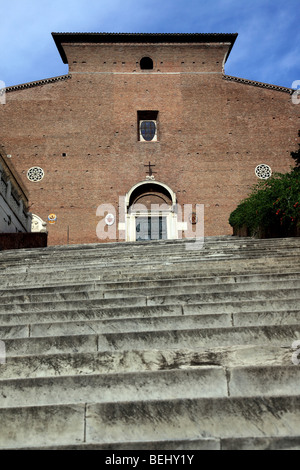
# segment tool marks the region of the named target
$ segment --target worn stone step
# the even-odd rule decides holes
[[[137,243],[110,243],[90,245],[88,249],[83,245],[73,245],[61,247],[48,247],[43,250],[38,249],[32,250],[27,250],[23,249],[21,253],[16,250],[8,251],[3,253],[2,263],[8,260],[12,263],[17,261],[21,258],[33,263],[43,261],[53,262],[53,260],[70,259],[77,261],[81,259],[104,258],[121,256],[125,258],[130,256],[135,257],[143,255],[143,257],[152,256],[165,256],[169,255],[189,253],[202,255],[211,252],[216,253],[229,252],[252,252],[264,250],[271,253],[280,250],[285,251],[296,250],[299,246],[299,242],[298,238],[278,239],[252,240],[250,238],[230,240],[228,238],[224,240],[212,240],[208,236],[204,241],[196,240],[170,240],[168,244],[161,241],[156,241]]]
[[[7,251],[1,253],[0,262],[0,267],[17,271],[21,268],[20,263],[21,259],[24,265],[30,269],[47,268],[64,264],[70,266],[83,264],[90,265],[96,264],[106,266],[110,264],[114,265],[138,263],[142,264],[151,260],[155,262],[161,262],[169,260],[176,260],[207,261],[215,259],[222,259],[226,257],[234,260],[249,258],[255,259],[265,256],[265,258],[275,258],[283,256],[299,256],[300,244],[297,238],[295,243],[291,245],[287,244],[280,244],[274,242],[270,245],[263,244],[261,239],[257,245],[236,245],[236,246],[218,243],[212,244],[205,243],[200,245],[194,243],[178,245],[174,243],[167,248],[159,243],[153,243],[150,250],[139,244],[120,246],[118,250],[110,248],[112,244],[100,244],[99,248],[87,252],[81,247],[75,252],[69,252],[65,246],[60,252],[55,251],[55,247],[48,247],[44,254],[40,254],[35,248],[27,253],[23,250],[19,250],[19,252],[9,256]]]
[[[39,259],[23,259],[32,271],[39,269],[43,271],[55,266],[59,268],[63,265],[70,267],[75,266],[79,267],[83,261],[87,267],[96,265],[100,266],[107,267],[108,263],[113,266],[130,265],[136,264],[141,265],[151,262],[158,263],[166,261],[178,262],[183,261],[185,262],[187,257],[193,262],[229,259],[235,260],[248,259],[256,259],[268,255],[272,257],[283,256],[289,257],[292,256],[299,256],[300,250],[299,245],[289,249],[270,249],[261,247],[256,249],[250,247],[245,249],[232,249],[228,248],[222,249],[216,247],[212,250],[202,249],[190,251],[186,250],[181,252],[177,252],[173,249],[168,252],[160,252],[156,250],[150,253],[145,252],[141,253],[136,252],[128,253],[125,249],[123,252],[106,254],[99,253],[98,257],[95,253],[89,258],[74,258],[74,256],[69,257],[64,254],[60,254],[59,258],[55,259],[53,251],[47,260]],[[16,273],[19,269],[18,263],[6,262],[1,258],[0,266],[15,270]]]
[[[28,273],[24,267],[24,273],[18,274],[13,273],[4,275],[0,280],[0,285],[4,287],[11,287],[36,286],[59,285],[62,283],[73,283],[77,284],[96,281],[133,280],[137,280],[141,279],[146,280],[158,279],[167,277],[171,278],[178,277],[187,277],[203,275],[213,275],[218,276],[231,274],[236,275],[255,273],[265,274],[287,272],[291,273],[295,272],[299,272],[300,261],[293,259],[293,263],[289,260],[271,260],[266,258],[261,260],[260,263],[240,262],[234,265],[232,262],[226,261],[222,263],[201,263],[195,264],[187,263],[179,266],[166,263],[159,267],[157,266],[147,265],[142,269],[113,269],[115,270],[84,269],[84,267],[76,271],[60,270],[62,271],[50,270],[45,273]]]
[[[300,279],[290,280],[275,280],[264,282],[233,283],[216,284],[201,286],[195,284],[175,285],[151,287],[144,286],[136,288],[111,289],[107,290],[101,286],[91,286],[85,290],[81,290],[69,289],[71,290],[52,289],[52,292],[38,293],[8,296],[0,296],[3,305],[23,303],[23,304],[41,302],[46,302],[93,299],[104,298],[119,298],[144,296],[161,296],[173,294],[179,295],[194,294],[215,294],[224,293],[228,294],[238,292],[252,292],[278,290],[280,292],[287,289],[298,289],[300,294]]]
[[[176,330],[218,328],[223,328],[237,326],[251,326],[290,325],[297,324],[300,319],[300,310],[286,312],[259,312],[223,313],[218,313],[195,315],[184,315],[182,309],[178,308],[177,315],[169,315],[170,311],[167,311],[167,316],[154,316],[154,315],[143,317],[116,318],[103,320],[89,320],[83,313],[81,316],[81,321],[75,320],[73,314],[69,315],[68,321],[60,321],[56,318],[57,321],[45,322],[41,323],[40,315],[37,316],[29,314],[18,315],[18,319],[21,324],[17,324],[12,322],[6,326],[0,326],[0,339],[4,340],[15,338],[63,336],[96,334],[115,333],[137,332],[161,330]],[[7,315],[9,320],[14,320],[15,315]],[[164,308],[160,314],[166,313]],[[27,318],[21,318],[25,315]],[[0,322],[3,325],[5,321]]]
[[[178,244],[174,241],[168,248],[160,243],[152,243],[151,248],[140,244],[121,246],[117,249],[113,249],[111,244],[102,245],[89,252],[85,252],[82,247],[78,250],[73,252],[69,252],[66,247],[58,253],[54,247],[50,247],[38,256],[38,252],[33,250],[27,253],[22,249],[22,253],[16,254],[10,256],[5,253],[1,258],[0,265],[4,266],[17,267],[18,260],[22,259],[32,266],[59,264],[63,262],[72,264],[79,263],[84,260],[87,263],[96,261],[102,263],[109,261],[115,263],[122,261],[127,262],[148,260],[173,259],[188,256],[193,259],[206,259],[210,257],[221,258],[225,256],[238,258],[251,257],[253,258],[264,254],[275,256],[279,254],[299,254],[299,240],[292,245],[285,244],[279,245],[278,243],[266,244],[259,243],[255,244],[224,244],[220,243],[210,244],[206,242],[202,243],[188,243]]]
[[[60,353],[94,352],[98,351],[98,335],[78,335],[76,336],[63,336],[40,338],[26,338],[6,339],[4,340],[6,357],[13,356],[40,355],[44,355]]]
[[[78,376],[65,376],[46,378],[1,380],[0,408],[27,406],[40,406],[60,404],[87,403],[93,396],[93,401],[101,403],[107,402],[130,401],[161,399],[213,397],[227,396],[227,382],[225,370],[219,366],[200,366],[196,368],[171,370],[151,372],[141,372],[121,374],[98,374]]]
[[[70,445],[63,446],[57,445],[54,447],[49,446],[45,447],[37,447],[36,450],[70,450],[85,450],[120,451],[130,451],[134,450],[145,451],[153,451],[172,450],[176,451],[189,450],[221,450],[221,439],[205,438],[200,439],[188,439],[184,440],[180,439],[168,440],[163,439],[159,441],[141,441],[126,443],[127,442],[109,443],[101,443]],[[179,460],[173,460],[174,464],[179,462],[185,465],[190,461],[187,455],[180,454]],[[300,439],[294,438],[287,441],[295,447],[300,441]],[[135,461],[130,460],[128,461],[126,456],[125,464],[135,465]],[[191,457],[191,465],[195,465],[196,456]],[[164,464],[165,460],[160,460],[160,465]],[[284,441],[279,439],[275,441],[278,443]],[[29,450],[24,447],[19,450]],[[170,460],[165,462],[170,465]],[[174,455],[178,456],[179,454],[174,452]],[[156,464],[153,459],[152,465]],[[259,442],[261,448],[263,444]],[[229,441],[228,446],[230,445],[231,441]],[[113,458],[111,453],[110,459]],[[255,440],[256,444],[259,440]],[[145,460],[145,454],[143,458]],[[129,457],[131,460],[133,457]],[[142,457],[140,456],[140,461]]]
[[[144,440],[156,440],[168,437],[177,438],[193,438],[201,436],[218,438],[247,437],[274,437],[298,436],[300,427],[299,412],[300,398],[296,396],[292,397],[257,397],[220,398],[216,399],[206,398],[200,399],[144,402],[101,404],[92,404],[87,406],[86,415],[86,442],[91,442],[102,439],[109,442],[124,440],[124,432],[128,441],[135,441],[142,435]]]
[[[78,404],[76,405],[64,405],[37,407],[23,407],[0,409],[1,434],[0,443],[0,449],[7,450],[20,448],[29,446],[31,448],[60,444],[80,444],[84,443],[85,423],[85,404]]]
[[[0,321],[4,328],[12,326],[19,326],[29,325],[35,323],[57,323],[107,320],[109,321],[134,318],[138,321],[143,318],[160,317],[202,315],[200,316],[230,314],[232,317],[232,324],[241,325],[255,325],[256,319],[259,324],[264,324],[264,318],[271,323],[275,321],[278,325],[283,323],[286,319],[290,324],[294,317],[298,321],[298,310],[300,299],[273,299],[269,300],[252,300],[246,301],[201,303],[177,305],[137,306],[106,308],[101,307],[81,308],[62,310],[56,309],[52,310],[43,304],[44,310],[36,310],[28,308],[25,312],[9,312],[4,314],[0,314]]]
[[[287,299],[291,300],[299,298],[300,289],[286,288],[285,289],[273,290],[230,292],[194,293],[179,294],[170,292],[165,295],[130,297],[104,298],[101,293],[92,292],[80,294],[81,293],[72,293],[72,300],[69,299],[68,294],[63,294],[56,299],[45,301],[41,301],[26,303],[4,303],[0,305],[0,314],[9,313],[18,313],[31,311],[56,310],[67,310],[74,309],[84,302],[84,305],[88,308],[98,307],[107,308],[113,308],[122,307],[170,305],[175,304],[183,305],[199,303],[209,303],[221,302],[225,303],[238,301],[249,300],[265,301],[269,299],[274,300],[280,300]]]
[[[262,282],[234,283],[214,284],[210,285],[200,286],[196,284],[177,285],[150,287],[143,286],[139,288],[106,290],[104,292],[104,298],[116,298],[132,296],[156,296],[167,295],[175,291],[177,295],[192,294],[197,292],[203,294],[214,293],[220,293],[224,292],[229,293],[234,292],[269,291],[277,288],[278,290],[285,289],[300,289],[300,279],[294,280],[290,279],[286,281],[282,280],[274,280],[266,282]]]
[[[177,439],[171,440],[150,441],[144,442],[143,441],[110,443],[103,444],[99,443],[87,444],[83,444],[64,446],[57,445],[54,447],[38,447],[37,450],[93,450],[112,451],[130,451],[134,450],[141,451],[151,451],[172,450],[176,451],[201,450],[207,451],[211,450],[215,451],[228,450],[300,450],[300,436],[289,436],[279,437],[269,436],[271,437],[251,438],[253,437],[243,438],[235,438],[222,439],[213,438],[193,439],[181,440]],[[193,457],[191,465],[196,465],[195,458],[201,459],[200,455]],[[179,455],[183,464],[187,464],[189,460],[185,455],[185,461],[182,460],[182,454]],[[165,460],[160,460],[160,464],[164,464]],[[174,451],[174,455],[179,456]],[[169,459],[166,464],[170,464]],[[152,464],[156,464],[154,460]],[[175,464],[175,459],[172,463]]]
[[[172,348],[208,347],[217,346],[229,346],[243,344],[271,344],[288,347],[295,341],[300,339],[300,325],[269,326],[230,327],[224,328],[209,328],[201,330],[190,329],[184,330],[160,330],[136,332],[99,334],[64,336],[59,336],[28,338],[5,339],[6,356],[22,356],[38,354],[42,355],[59,353],[90,352],[119,350],[136,350],[153,348],[157,349]]]
[[[220,445],[221,443],[221,450],[270,450],[282,450],[300,450],[300,436],[291,436],[287,435],[283,437],[277,437],[271,436],[272,437],[253,438],[240,438],[222,439]]]
[[[162,317],[134,318],[105,320],[76,322],[72,321],[60,323],[37,323],[0,327],[0,337],[2,340],[14,338],[65,336],[78,335],[101,334],[119,332],[125,333],[135,331],[175,330],[186,329],[194,329],[232,326],[232,320],[229,314],[220,315],[184,316],[182,315]]]
[[[289,258],[293,257],[298,258],[300,253],[300,244],[289,249],[268,249],[261,247],[257,249],[252,248],[240,250],[231,250],[227,248],[222,250],[215,248],[209,251],[204,249],[190,251],[186,250],[178,253],[173,249],[168,253],[164,252],[160,253],[156,250],[148,254],[144,252],[127,254],[126,251],[118,253],[112,253],[106,256],[100,253],[98,256],[94,253],[89,259],[82,257],[78,259],[72,256],[68,258],[65,254],[61,254],[57,260],[50,251],[51,256],[46,260],[40,259],[38,260],[22,258],[27,270],[34,272],[38,270],[44,272],[55,267],[58,269],[64,266],[71,268],[78,269],[84,262],[84,266],[93,268],[97,266],[105,268],[109,266],[127,266],[134,265],[141,266],[151,263],[158,264],[166,262],[179,263],[188,261],[193,263],[229,260],[236,262],[243,260],[257,260],[262,258],[271,259],[275,259],[284,257]],[[5,263],[3,258],[1,258],[0,266],[5,267],[10,272],[22,272],[19,260],[15,263],[8,261]]]
[[[6,298],[12,296],[51,294],[56,292],[63,293],[97,291],[107,291],[112,292],[118,290],[128,290],[133,291],[136,289],[176,287],[195,286],[202,289],[210,288],[211,290],[214,286],[223,287],[223,286],[245,288],[249,285],[258,284],[260,288],[267,286],[274,282],[281,282],[286,286],[290,280],[295,287],[300,286],[300,271],[293,273],[269,274],[263,274],[220,276],[207,277],[203,276],[187,277],[177,277],[169,279],[159,279],[131,281],[120,281],[108,282],[92,281],[89,283],[63,283],[57,286],[56,284],[42,287],[38,286],[31,287],[23,286],[11,288],[0,289],[0,298],[4,300]]]
[[[219,302],[201,303],[190,303],[182,305],[184,315],[198,315],[203,313],[207,314],[212,313],[233,313],[231,314],[247,312],[254,314],[260,312],[268,312],[272,311],[274,312],[297,311],[300,302],[299,298],[292,299],[286,298],[278,298],[274,299],[272,298],[267,300],[261,300],[257,299],[253,300]]]
[[[171,370],[118,374],[95,374],[79,376],[70,376],[1,380],[0,408],[27,406],[40,406],[60,404],[83,403],[89,402],[92,396],[94,402],[100,403],[111,402],[126,401],[135,401],[202,398],[207,397],[238,397],[267,396],[271,397],[283,395],[294,396],[299,396],[298,386],[300,377],[300,368],[292,364],[288,366],[236,367],[224,368],[220,366],[206,365],[190,366],[189,368]]]
[[[36,312],[28,310],[28,312],[0,314],[0,323],[4,326],[27,325],[35,323],[52,323],[92,321],[105,320],[116,320],[122,318],[146,318],[162,316],[179,316],[183,315],[183,308],[179,305],[161,305],[163,306],[142,307],[126,307],[110,309],[94,308],[89,309],[85,308],[66,310],[57,310],[53,311],[45,310]]]
[[[153,348],[158,349],[166,347],[171,348],[205,347],[220,346],[229,346],[243,344],[271,344],[290,347],[295,340],[300,340],[300,327],[298,323],[297,325],[271,326],[259,326],[218,328],[214,328],[199,330],[189,330],[132,332],[124,334],[117,333],[98,335],[98,351],[122,349],[147,349],[151,345]],[[14,340],[17,341],[27,341],[25,340]]]
[[[235,367],[242,367],[291,366],[294,350],[291,345],[287,347],[275,346],[271,344],[251,344],[249,345],[239,345],[223,347],[189,348],[129,350],[125,351],[109,351],[89,353],[66,353],[42,355],[20,356],[8,356],[4,365],[0,366],[0,380],[27,378],[49,377],[81,375],[126,373],[135,372],[182,369],[186,369],[202,366],[220,366],[224,368]]]
[[[228,384],[228,394],[232,397],[238,397],[240,396],[249,397],[257,395],[262,396],[274,396],[283,395],[292,396],[299,396],[300,366],[292,364],[292,360],[289,366],[267,366],[267,365],[260,367],[235,367],[226,369]]]
[[[256,397],[238,397],[161,400],[109,403],[94,403],[44,406],[38,407],[23,407],[0,409],[1,433],[0,449],[79,444],[137,442],[142,436],[144,441],[157,441],[162,440],[211,438],[222,439],[284,438],[298,437],[300,428],[300,396],[294,396]],[[47,432],[45,433],[45,423],[47,423]]]

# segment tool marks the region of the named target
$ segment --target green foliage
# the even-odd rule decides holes
[[[298,224],[300,224],[300,172],[297,166],[294,170],[286,174],[275,174],[266,181],[261,182],[254,186],[251,194],[244,200],[239,205],[231,214],[229,220],[230,225],[237,228],[247,227],[250,235],[254,236],[258,234],[259,230],[263,229],[268,232],[278,232],[287,234]]]

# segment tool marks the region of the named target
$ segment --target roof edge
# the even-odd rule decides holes
[[[4,88],[5,92],[11,92],[13,91],[26,89],[51,83],[55,82],[60,81],[66,80],[71,78],[71,74],[66,74],[68,75],[65,75],[49,78],[31,82],[26,83],[12,86]]]
[[[227,56],[227,59],[238,35],[238,33],[65,33],[61,33],[53,32],[52,35],[61,57],[64,64],[68,64],[67,59],[62,43],[78,43],[82,42],[89,43],[127,43],[131,42],[142,43],[175,43],[188,43],[197,42],[201,43],[216,42],[231,42]]]
[[[236,82],[258,87],[270,89],[278,91],[280,91],[292,94],[295,90],[291,88],[284,87],[276,85],[269,84],[267,83],[250,80],[238,77],[227,75],[223,75],[223,79],[229,81],[234,81]]]

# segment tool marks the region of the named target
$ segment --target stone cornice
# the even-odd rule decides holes
[[[68,60],[64,48],[64,44],[127,44],[131,43],[140,44],[160,44],[164,43],[175,44],[182,43],[187,44],[191,43],[204,44],[212,43],[229,44],[229,48],[226,59],[227,59],[238,35],[237,33],[66,33],[68,32],[58,33],[53,32],[52,35],[64,64],[68,64]]]
[[[22,90],[35,87],[53,83],[60,81],[63,81],[71,78],[71,75],[67,74],[69,75],[66,75],[50,78],[27,83],[8,87],[4,89],[6,93],[15,91],[20,90]]]

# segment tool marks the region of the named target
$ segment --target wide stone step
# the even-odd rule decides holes
[[[69,309],[65,310],[52,310],[43,304],[45,309],[40,311],[28,308],[25,312],[11,312],[0,315],[0,321],[4,328],[12,326],[28,326],[34,323],[47,323],[51,324],[56,323],[91,321],[105,320],[109,321],[135,318],[137,323],[141,318],[161,317],[201,315],[201,316],[230,314],[232,318],[232,324],[251,325],[260,324],[264,324],[264,318],[272,323],[278,319],[278,324],[282,324],[286,319],[290,323],[294,317],[298,320],[298,313],[300,299],[273,299],[269,300],[254,300],[246,301],[201,303],[177,305],[137,306],[109,308],[97,307]]]
[[[195,264],[188,263],[179,266],[169,263],[159,266],[154,266],[150,264],[141,269],[113,269],[93,269],[81,267],[80,269],[74,271],[65,269],[57,270],[50,270],[44,273],[39,272],[37,273],[27,272],[25,267],[23,273],[15,273],[7,274],[0,278],[0,285],[3,287],[22,287],[25,285],[29,287],[37,286],[59,285],[62,283],[72,283],[76,284],[101,281],[130,280],[155,280],[168,277],[169,278],[187,277],[203,275],[214,275],[218,276],[231,274],[236,275],[254,273],[265,274],[288,272],[288,273],[299,272],[300,259],[291,261],[286,259],[270,260],[266,259],[253,263],[240,261],[237,265],[227,261],[220,263],[204,263]]]
[[[64,336],[98,334],[121,332],[123,333],[135,331],[175,330],[184,329],[194,329],[232,326],[232,320],[230,315],[227,314],[221,315],[183,316],[152,317],[144,318],[113,319],[111,320],[86,321],[76,322],[72,321],[60,323],[38,323],[0,327],[0,337],[2,340],[14,338]],[[291,319],[293,325],[296,322]]]
[[[107,265],[130,264],[135,263],[142,264],[151,260],[158,262],[173,260],[189,259],[193,261],[202,261],[216,259],[221,259],[225,257],[235,259],[256,258],[265,256],[267,258],[285,255],[289,257],[293,255],[299,256],[300,245],[299,239],[295,239],[296,241],[292,244],[281,244],[274,242],[271,244],[262,243],[262,241],[256,245],[250,244],[244,244],[234,245],[218,243],[212,244],[186,243],[179,245],[176,243],[171,244],[167,247],[156,243],[152,245],[151,250],[144,245],[135,244],[131,246],[127,244],[116,249],[111,249],[111,244],[100,244],[100,247],[87,252],[81,247],[76,251],[72,252],[68,251],[68,247],[64,247],[58,252],[53,247],[49,247],[42,253],[34,249],[27,252],[23,250],[12,252],[5,251],[1,253],[0,262],[0,267],[17,270],[20,266],[20,262],[23,261],[23,266],[27,266],[34,269],[45,267],[57,266],[65,264],[70,266],[84,264],[89,265],[98,264]]]
[[[28,312],[14,313],[0,314],[0,321],[1,325],[6,326],[27,325],[31,324],[52,323],[93,321],[106,320],[110,321],[115,319],[126,318],[130,319],[134,318],[138,319],[142,318],[170,316],[179,316],[183,315],[183,311],[181,305],[161,305],[163,306],[145,307],[124,307],[111,309],[93,308],[83,308],[67,310],[60,310],[52,311],[46,310],[34,312],[29,309]]]
[[[70,290],[52,288],[50,292],[18,295],[6,296],[0,296],[3,305],[21,303],[52,302],[57,301],[80,300],[104,298],[119,298],[144,296],[161,296],[173,294],[179,295],[192,294],[196,293],[200,294],[215,294],[224,292],[227,294],[235,292],[251,292],[278,290],[280,292],[287,289],[298,289],[300,294],[300,277],[299,279],[279,280],[275,280],[265,282],[229,283],[206,285],[202,286],[195,283],[190,284],[178,285],[176,283],[165,286],[147,287],[146,285],[136,288],[119,288],[113,289],[112,285],[108,291],[100,285],[88,286],[88,288],[80,291],[70,288]]]
[[[254,397],[236,397],[137,401],[110,403],[94,403],[58,405],[35,407],[23,407],[0,409],[0,416],[2,433],[0,445],[2,449],[46,446],[102,443],[137,442],[143,437],[143,441],[157,441],[162,440],[211,438],[222,439],[284,438],[298,437],[300,433],[300,396],[287,396],[265,397],[256,396]],[[47,423],[47,433],[45,433],[45,423]]]
[[[300,324],[295,325],[234,327],[229,328],[209,328],[201,330],[190,329],[184,330],[172,330],[166,331],[162,330],[135,332],[81,335],[7,339],[5,340],[6,356],[43,355],[62,353],[89,352],[121,350],[139,350],[152,348],[156,349],[173,348],[193,348],[219,346],[228,346],[244,344],[272,344],[280,346],[290,347],[293,342],[300,339]]]
[[[69,300],[68,294],[62,294],[53,300],[24,303],[4,303],[0,305],[0,314],[9,313],[18,313],[31,311],[56,310],[68,310],[75,309],[84,304],[87,309],[97,307],[107,309],[105,308],[152,306],[177,304],[182,305],[201,303],[206,303],[210,304],[215,302],[224,303],[247,300],[248,301],[263,301],[268,300],[299,299],[300,295],[300,289],[286,288],[287,289],[273,290],[230,292],[195,293],[195,288],[192,293],[178,294],[169,292],[165,295],[130,297],[112,297],[106,298],[100,293],[95,292],[83,293],[72,293],[72,300]]]
[[[150,441],[144,442],[142,441],[126,443],[127,442],[109,443],[104,444],[102,443],[84,444],[64,446],[57,445],[54,447],[49,446],[36,448],[36,450],[82,450],[123,451],[141,450],[146,451],[155,450],[160,452],[160,456],[162,450],[172,450],[176,451],[185,450],[222,450],[221,439],[214,439],[204,438],[202,439],[188,439],[184,440],[180,439],[168,440],[163,439],[159,441]],[[300,442],[300,438],[293,438],[288,441],[291,446],[295,447]],[[179,457],[181,464],[186,464],[190,461],[187,455]],[[196,455],[191,461],[191,465],[194,465],[196,460]],[[134,466],[136,461],[129,460],[129,464]],[[125,457],[124,464],[128,464],[127,456]],[[165,460],[160,460],[160,465],[164,464]],[[174,459],[173,462],[178,464],[179,460]],[[277,439],[275,444],[279,445],[279,438]],[[153,459],[152,465],[157,464]],[[165,462],[170,465],[170,460]],[[21,448],[21,450],[29,450],[25,448]],[[179,454],[173,454],[177,457]],[[111,453],[110,459],[113,458]],[[120,460],[118,460],[118,464],[120,464]],[[150,463],[150,456],[149,458],[149,465]]]
[[[0,339],[4,340],[14,338],[41,337],[83,335],[95,334],[136,332],[163,330],[176,330],[218,328],[223,328],[237,326],[248,326],[293,325],[298,323],[300,319],[300,310],[283,312],[279,311],[265,312],[219,313],[195,315],[183,315],[182,309],[178,308],[177,315],[169,315],[170,312],[164,309],[160,314],[167,313],[167,316],[152,316],[101,320],[89,320],[83,313],[81,316],[81,321],[74,319],[73,314],[69,315],[68,321],[63,321],[57,316],[56,321],[46,322],[41,323],[40,315],[31,314],[13,315],[10,314],[6,316],[11,322],[6,326],[0,326]],[[19,322],[13,320],[16,315]],[[5,319],[0,323],[5,325]]]
[[[84,258],[77,259],[73,257],[69,257],[62,255],[57,259],[54,258],[45,260],[42,259],[38,260],[23,258],[23,262],[28,263],[29,268],[33,271],[38,269],[44,271],[50,268],[65,266],[70,267],[75,266],[78,268],[83,261],[86,266],[100,266],[107,267],[109,265],[114,266],[143,265],[152,262],[156,264],[168,261],[171,262],[185,262],[187,258],[193,262],[229,259],[235,260],[248,259],[255,259],[265,257],[267,253],[270,257],[284,256],[288,257],[293,256],[299,256],[300,250],[299,246],[292,249],[288,250],[281,249],[277,250],[262,248],[255,250],[251,249],[235,250],[226,249],[222,250],[215,249],[210,251],[202,250],[184,251],[178,254],[173,250],[168,253],[162,253],[160,254],[156,251],[152,253],[134,253],[127,255],[123,253],[116,254],[112,253],[106,257],[102,255],[98,256],[93,255],[90,259]],[[10,270],[14,269],[18,272],[18,263],[6,262],[2,259],[2,267],[6,267]]]
[[[76,260],[100,257],[105,258],[121,256],[127,256],[137,257],[141,255],[144,257],[172,254],[171,255],[188,252],[205,253],[210,252],[217,253],[221,251],[232,252],[241,252],[251,250],[252,252],[264,250],[270,252],[279,250],[286,251],[299,248],[299,238],[279,239],[251,240],[250,238],[242,239],[223,239],[213,240],[208,236],[201,245],[196,239],[188,241],[186,240],[169,241],[167,244],[162,241],[155,241],[139,243],[110,243],[90,245],[89,247],[82,245],[75,245],[56,247],[48,247],[44,249],[27,250],[17,251],[18,250],[8,251],[3,253],[2,262],[8,260],[12,263],[22,258],[32,262],[37,262],[49,260],[58,260],[71,258]]]
[[[172,450],[177,451],[200,450],[204,451],[215,450],[213,451],[222,450],[300,450],[300,436],[296,436],[272,437],[252,438],[238,438],[218,439],[214,438],[192,439],[181,440],[179,439],[170,440],[150,441],[145,442],[141,441],[132,442],[128,443],[124,442],[100,444],[102,443],[71,445],[50,447],[39,447],[38,450],[83,450],[122,451],[130,451],[134,450],[141,451],[151,451]],[[202,457],[199,455],[195,455],[191,462],[191,466],[197,464]],[[180,463],[188,464],[189,460],[186,454],[185,460],[180,456]],[[165,461],[163,457],[159,464],[171,464],[169,459]],[[152,464],[159,462],[153,458]],[[170,459],[169,454],[165,458]],[[175,458],[171,461],[175,464]],[[174,452],[175,457],[179,456]],[[124,461],[127,465],[127,460]]]
[[[101,403],[118,402],[122,396],[122,401],[134,401],[202,398],[207,397],[215,398],[220,397],[281,396],[279,395],[299,396],[298,387],[300,376],[300,368],[293,365],[287,366],[239,367],[226,369],[222,367],[209,365],[210,366],[196,366],[185,369],[117,374],[49,377],[33,379],[13,379],[1,381],[0,408],[27,406],[40,406],[61,404],[86,403],[90,401],[92,396],[94,402]]]
[[[225,370],[221,367],[215,366],[204,366],[187,370],[177,370],[150,372],[138,372],[134,373],[101,375],[97,374],[80,376],[67,376],[32,379],[1,380],[0,408],[26,406],[40,406],[57,404],[88,403],[93,396],[93,401],[101,403],[108,402],[118,402],[121,396],[123,401],[161,399],[213,397],[227,396],[227,382]],[[288,390],[288,384],[284,389]]]
[[[260,287],[264,285],[270,285],[270,282],[282,282],[287,285],[289,280],[293,283],[299,282],[295,287],[300,286],[300,271],[293,273],[269,274],[240,275],[204,277],[206,276],[186,278],[182,277],[176,277],[172,279],[168,279],[128,281],[102,282],[93,281],[89,283],[70,284],[64,283],[57,285],[41,287],[37,286],[31,287],[23,286],[11,288],[0,289],[0,296],[2,299],[13,296],[51,294],[56,292],[63,293],[79,292],[98,291],[105,291],[128,290],[152,288],[173,287],[196,286],[202,289],[211,288],[216,285],[221,286],[235,287],[244,288],[255,283]]]
[[[286,347],[275,346],[271,344],[225,346],[223,347],[218,346],[214,348],[156,349],[96,352],[92,353],[70,353],[24,356],[10,356],[6,358],[6,362],[0,369],[0,380],[27,378],[50,377],[84,375],[125,373],[181,369],[187,369],[206,366],[220,366],[224,368],[235,367],[251,367],[255,366],[262,367],[271,366],[290,367],[292,363],[292,358],[295,351],[292,346]]]
[[[266,282],[262,282],[234,283],[229,283],[200,286],[195,283],[190,285],[174,285],[159,287],[161,286],[147,288],[144,286],[137,288],[113,290],[104,291],[104,298],[116,298],[132,296],[159,296],[171,294],[175,291],[177,295],[192,294],[196,292],[201,294],[218,293],[227,292],[225,293],[237,292],[270,291],[276,289],[280,290],[291,289],[300,289],[300,278],[294,280],[290,279],[286,281],[282,280],[274,280]]]
[[[170,436],[174,438],[193,438],[201,436],[230,438],[235,437],[265,437],[272,436],[281,437],[299,435],[300,419],[299,411],[300,401],[299,396],[263,398],[258,397],[213,399],[209,398],[186,400],[120,403],[88,405],[86,411],[86,436],[87,442],[102,439],[109,442],[121,440],[125,433],[127,441],[138,440],[142,434],[144,440],[161,439]]]
[[[35,250],[10,253],[6,252],[1,257],[1,264],[5,266],[6,264],[12,266],[22,259],[32,265],[60,263],[63,261],[67,263],[78,262],[84,260],[85,262],[104,261],[116,262],[117,259],[125,262],[133,260],[141,260],[170,258],[183,257],[188,255],[194,259],[199,258],[203,258],[212,256],[217,257],[221,257],[225,255],[238,257],[249,256],[260,256],[263,252],[269,255],[280,253],[299,253],[299,239],[292,244],[281,244],[273,242],[265,243],[219,243],[211,244],[206,242],[182,243],[173,243],[168,246],[161,245],[161,243],[152,243],[151,248],[144,244],[125,245],[119,244],[120,245],[117,249],[113,249],[111,244],[100,245],[92,250],[86,251],[81,247],[76,251],[70,252],[66,246],[59,252],[53,247],[49,247],[43,252],[39,252]]]
[[[156,349],[160,349],[165,347],[172,348],[178,348],[224,346],[228,346],[244,344],[271,344],[289,347],[295,341],[300,339],[300,324],[295,325],[252,327],[213,328],[200,330],[189,330],[133,332],[124,334],[117,333],[98,335],[98,351],[114,350],[143,349],[147,349],[151,346]],[[26,340],[15,340],[17,341],[27,341]]]

